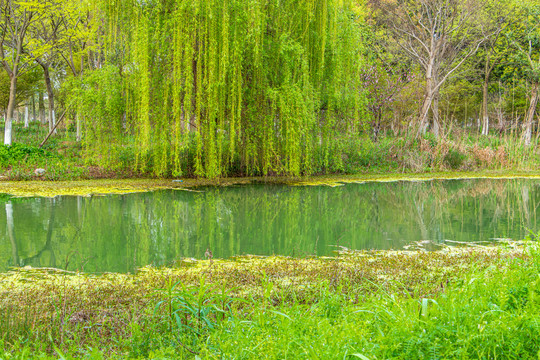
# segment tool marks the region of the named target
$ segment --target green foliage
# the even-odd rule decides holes
[[[10,146],[0,145],[0,168],[5,168],[11,166],[17,165],[20,161],[35,161],[50,158],[54,155],[38,147],[16,143]]]
[[[85,155],[89,162],[98,164],[108,169],[118,169],[125,168],[133,159],[130,149],[136,145],[125,142],[125,146],[120,146],[119,142],[123,141],[125,122],[124,116],[125,106],[123,95],[123,80],[116,67],[110,65],[85,74],[82,78],[71,78],[63,84],[63,91],[69,100],[69,106],[75,109],[78,115],[84,117],[84,137],[83,146]]]
[[[35,145],[43,141],[48,133],[48,129],[37,123],[30,123],[29,128],[24,128],[22,124],[16,123],[14,127],[17,135],[17,142],[10,146],[0,145],[0,175],[5,176],[12,180],[28,180],[37,178],[34,172],[37,168],[42,168],[46,170],[46,174],[38,178],[44,180],[64,180],[88,178],[88,169],[83,167],[83,162],[80,155],[80,146],[74,140],[74,134],[64,130],[59,130],[58,135],[50,138],[48,142],[41,148]]]
[[[445,163],[452,169],[456,170],[460,168],[465,160],[466,159],[466,155],[454,149],[450,149],[446,155],[444,159]]]
[[[87,99],[98,106],[79,106],[79,112],[84,118],[86,132],[91,134],[86,141],[86,157],[100,165],[114,168],[121,147],[130,146],[136,150],[134,166],[137,171],[162,176],[177,176],[188,173],[212,178],[239,172],[250,175],[287,174],[293,175],[308,174],[316,172],[313,156],[316,147],[323,153],[323,169],[327,168],[341,156],[333,151],[332,138],[348,129],[354,132],[363,128],[365,100],[359,89],[358,72],[363,60],[362,49],[363,19],[359,6],[351,7],[349,1],[302,2],[288,1],[282,3],[232,0],[224,3],[216,1],[159,0],[149,3],[125,2],[118,6],[102,0],[103,19],[112,30],[107,39],[110,54],[114,54],[119,47],[126,48],[126,59],[111,56],[109,64],[117,67],[117,78],[100,79],[93,87],[88,77],[70,91],[74,98]],[[126,105],[122,111],[119,101],[112,112],[96,97],[120,99]],[[77,87],[87,87],[86,94],[75,95]],[[118,119],[125,115],[123,127],[118,127]]]
[[[42,72],[37,68],[32,68],[20,75],[17,81],[17,88],[16,99],[17,105],[21,105],[38,90],[41,80]],[[7,73],[2,69],[0,69],[0,110],[4,110],[8,107],[10,91],[10,79]]]

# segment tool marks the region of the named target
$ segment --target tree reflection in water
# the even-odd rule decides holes
[[[104,196],[18,199],[4,199],[6,212],[0,212],[0,234],[6,234],[0,240],[0,272],[11,266],[32,266],[55,267],[92,272],[129,272],[147,264],[162,265],[182,257],[204,258],[205,249],[211,249],[215,258],[228,257],[240,254],[277,254],[298,256],[331,254],[337,244],[354,249],[399,249],[413,241],[426,240],[438,243],[448,240],[462,242],[491,240],[495,238],[521,239],[537,228],[536,209],[540,198],[539,182],[532,180],[452,180],[440,181],[351,184],[336,188],[259,185],[198,189],[202,192],[162,191],[140,194]]]

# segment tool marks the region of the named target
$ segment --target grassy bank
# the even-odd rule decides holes
[[[536,245],[514,246],[447,249],[437,252],[347,252],[333,258],[294,259],[288,258],[238,258],[225,261],[180,261],[172,268],[145,268],[135,275],[109,274],[94,276],[61,272],[56,270],[19,269],[0,276],[0,307],[1,359],[44,358],[85,358],[90,359],[119,358],[191,359],[195,358],[224,359],[302,359],[403,359],[472,358],[537,359],[540,355],[540,255]]]
[[[480,136],[473,129],[468,132],[457,128],[436,139],[430,134],[416,139],[390,135],[381,136],[375,141],[368,136],[361,134],[333,139],[332,153],[327,157],[315,152],[311,171],[313,175],[332,174],[336,175],[373,174],[415,174],[455,172],[526,172],[537,171],[540,165],[538,139],[534,139],[533,144],[529,147],[524,146],[519,135],[515,132],[503,133],[493,133],[488,136]],[[137,147],[127,147],[122,149],[120,158],[108,162],[109,166],[103,166],[100,159],[85,153],[83,144],[75,140],[75,134],[72,127],[59,129],[58,134],[51,137],[42,148],[37,147],[47,135],[47,128],[33,122],[28,129],[16,123],[14,132],[16,136],[14,146],[8,147],[0,144],[0,180],[77,180],[100,179],[148,178],[155,177],[151,171],[135,170]],[[232,165],[230,171],[222,174],[222,177],[247,177],[261,174],[254,171],[246,172],[246,165],[239,162]],[[192,148],[180,161],[184,164],[183,177],[188,178],[194,177]],[[39,168],[47,170],[44,174],[38,176],[33,172]],[[274,169],[270,174],[274,176],[285,175]],[[160,177],[173,178],[173,174],[165,173]]]

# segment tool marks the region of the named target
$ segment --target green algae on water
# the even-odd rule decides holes
[[[69,181],[0,181],[0,193],[20,197],[87,196],[113,194],[127,194],[169,189],[178,190],[185,190],[208,186],[224,186],[258,184],[276,184],[298,186],[327,186],[334,187],[352,183],[379,182],[408,181],[453,180],[478,179],[540,179],[540,172],[484,171],[486,172],[461,172],[410,174],[364,174],[341,176],[282,177],[253,177],[210,179],[182,179],[178,180],[164,179],[120,179]]]

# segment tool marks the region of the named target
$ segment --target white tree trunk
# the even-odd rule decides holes
[[[539,92],[539,88],[540,84],[537,82],[533,84],[530,104],[529,109],[527,113],[527,117],[525,119],[523,135],[524,145],[529,147],[531,143],[532,131],[532,125],[534,118],[535,113],[538,102]]]
[[[39,111],[38,109],[40,121],[43,125],[47,124],[47,119],[45,111],[44,99],[44,95],[43,92],[39,92],[38,95],[38,99],[39,105],[38,103]]]
[[[432,102],[432,96],[430,92],[427,93],[425,97],[420,116],[419,121],[419,134],[424,135],[425,135],[426,132],[428,127],[428,118],[429,112]]]
[[[27,128],[29,127],[29,109],[27,104],[25,107],[25,114],[24,123],[24,127]]]
[[[12,143],[12,119],[10,119],[6,117],[5,125],[4,138],[4,145],[11,145]]]
[[[418,131],[417,136],[421,134],[425,136],[429,123],[428,119],[429,115],[429,112],[432,106],[434,93],[433,94],[434,81],[433,77],[434,67],[433,63],[435,58],[431,57],[430,60],[430,64],[426,70],[426,84],[424,100],[419,119],[419,127]]]
[[[488,104],[488,84],[489,86],[487,78],[484,82],[483,86],[483,90],[482,111],[482,135],[487,136],[489,133],[489,125]]]
[[[51,113],[52,115],[52,126],[54,129],[54,134],[57,134],[57,129],[55,128],[56,124],[56,114],[54,108]]]
[[[13,75],[10,80],[10,93],[8,107],[7,111],[5,124],[4,141],[4,145],[8,145],[8,146],[12,144],[12,126],[13,120],[16,101],[17,77]]]

